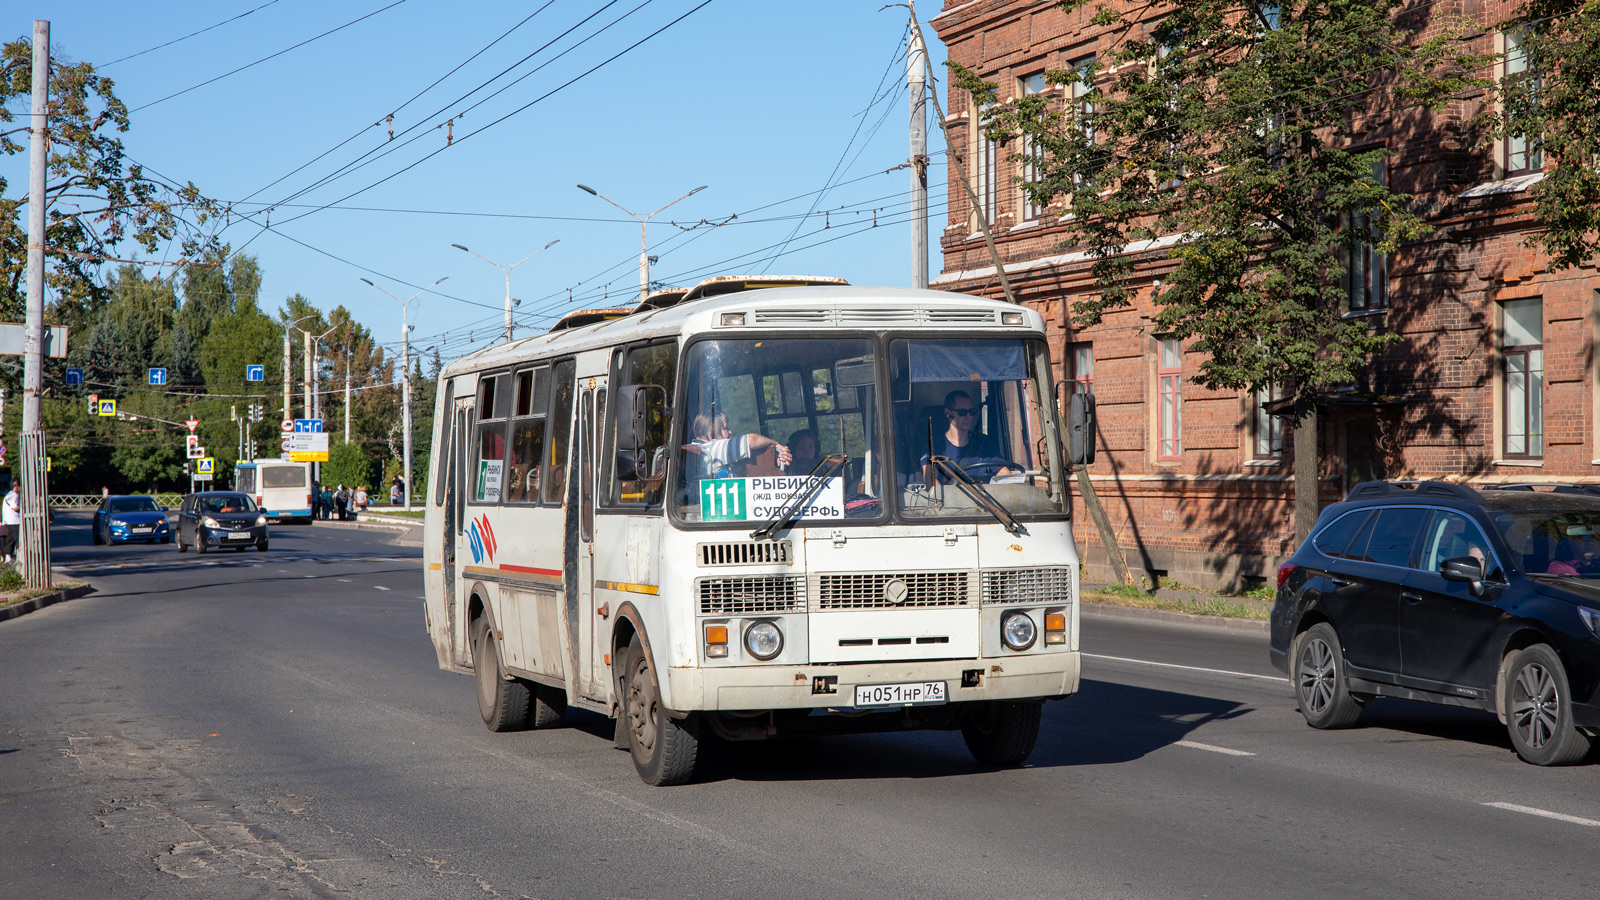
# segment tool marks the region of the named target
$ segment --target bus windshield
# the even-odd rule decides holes
[[[878,428],[874,346],[870,339],[787,339],[708,340],[692,344],[685,353],[684,440],[678,451],[677,502],[679,518],[687,522],[762,523],[808,491],[811,497],[792,513],[795,520],[816,522],[847,519],[875,519],[881,517],[882,443]]]
[[[911,338],[890,341],[892,407],[896,433],[894,452],[901,514],[908,519],[986,516],[980,497],[986,493],[1014,516],[1064,513],[1065,491],[1060,469],[1059,440],[1049,416],[1047,357],[1040,342],[1011,338],[981,339]]]

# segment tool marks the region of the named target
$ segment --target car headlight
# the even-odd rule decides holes
[[[259,515],[257,519],[255,524],[258,526],[263,526],[267,524],[267,517],[264,515]]]
[[[744,643],[748,652],[757,659],[765,661],[775,658],[783,649],[783,637],[779,628],[771,622],[756,622],[748,627],[744,634]]]
[[[219,528],[221,527],[218,521],[214,517],[207,517],[203,518],[201,524],[206,527],[211,528]]]
[[[1581,607],[1578,608],[1579,616],[1590,631],[1595,637],[1600,638],[1600,610]]]
[[[1001,622],[1001,630],[1002,640],[1009,649],[1022,652],[1032,646],[1036,638],[1037,632],[1035,623],[1025,612],[1015,611],[1003,615]]]
[[[114,530],[126,529],[126,524],[119,520],[114,520],[110,523],[110,527]]]

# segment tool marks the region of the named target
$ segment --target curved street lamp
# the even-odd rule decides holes
[[[647,250],[646,233],[646,225],[650,219],[681,201],[707,188],[707,184],[697,187],[663,207],[648,215],[641,216],[623,207],[601,194],[593,188],[583,184],[577,184],[578,188],[607,202],[639,222],[641,229],[640,280],[640,302],[644,301],[648,294],[650,261]]]
[[[558,239],[549,242],[542,248],[515,263],[508,266],[498,264],[463,245],[455,242],[451,246],[471,254],[497,268],[501,269],[505,277],[504,340],[509,343],[512,339],[514,326],[512,311],[515,304],[511,295],[510,280],[511,270],[548,249],[558,243]]]
[[[409,303],[449,278],[445,276],[439,279],[429,286],[408,297],[402,299],[364,277],[358,279],[400,303],[402,308],[402,379],[403,401],[403,478],[405,511],[412,511],[412,468],[413,450],[412,427],[412,396],[409,359],[409,326],[407,316]]]

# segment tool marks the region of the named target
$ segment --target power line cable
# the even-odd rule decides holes
[[[173,39],[153,47],[130,54],[100,65],[96,68],[101,69],[162,49],[236,21],[274,4],[280,0],[269,0],[267,2],[234,16],[181,37]]]

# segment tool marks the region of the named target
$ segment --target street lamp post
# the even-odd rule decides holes
[[[320,403],[320,387],[315,365],[318,345],[322,339],[344,325],[334,325],[319,335],[314,335],[308,330],[300,328],[305,338],[304,358],[304,397],[303,402],[306,418],[311,419],[320,419],[319,411]],[[320,463],[312,462],[313,481],[320,481]]]
[[[513,333],[513,310],[514,302],[511,294],[510,279],[510,274],[512,270],[558,243],[558,239],[551,241],[542,248],[515,263],[508,266],[498,264],[463,245],[456,243],[451,246],[473,255],[495,267],[501,269],[505,278],[504,341],[509,343],[512,339]]]
[[[402,312],[402,380],[403,402],[403,477],[405,510],[409,512],[412,508],[412,464],[413,452],[412,429],[412,394],[410,377],[408,305],[414,299],[430,291],[449,277],[439,279],[429,286],[406,298],[400,298],[365,278],[359,279],[401,304]]]
[[[706,185],[699,186],[647,216],[640,216],[614,202],[591,187],[578,183],[578,188],[607,202],[639,222],[641,229],[640,286],[640,302],[645,301],[649,291],[649,272],[650,262],[647,249],[646,232],[647,223],[655,216],[692,195],[706,189]]]

